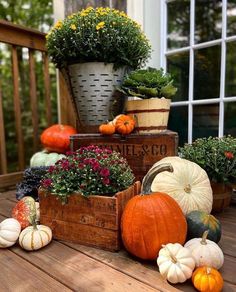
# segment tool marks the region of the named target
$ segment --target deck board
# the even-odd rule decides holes
[[[8,249],[0,250],[0,267],[1,271],[0,276],[0,291],[56,291],[84,291],[89,292],[106,291],[110,292],[117,291],[137,292],[142,291],[156,291],[169,292],[179,291],[192,292],[196,291],[193,287],[190,280],[183,284],[170,285],[162,279],[159,273],[155,262],[142,261],[135,258],[128,254],[125,250],[115,253],[64,241],[58,241],[54,240],[50,245],[36,252],[27,252],[21,249],[18,244]],[[220,214],[216,214],[216,217],[220,219],[223,231],[222,238],[219,244],[223,250],[225,257],[225,262],[221,270],[220,269],[225,281],[223,292],[230,292],[236,291],[236,279],[235,275],[236,267],[236,206],[232,206]],[[12,209],[15,205],[15,191],[10,191],[5,193],[0,193],[0,221],[11,216]]]

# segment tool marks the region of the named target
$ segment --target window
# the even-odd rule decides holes
[[[160,65],[174,76],[178,90],[176,97],[172,102],[172,106],[170,114],[169,129],[179,132],[180,144],[181,146],[185,141],[190,143],[197,138],[211,135],[214,136],[222,136],[227,134],[236,135],[236,25],[236,0],[185,0],[181,1],[177,0],[162,0],[163,22],[163,35],[160,39],[165,40],[162,49],[162,61]]]

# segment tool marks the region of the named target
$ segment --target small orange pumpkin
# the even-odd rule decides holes
[[[222,290],[223,286],[223,279],[220,273],[215,269],[210,267],[204,266],[197,268],[194,272],[192,276],[192,281],[196,289],[202,292],[219,292]]]
[[[184,244],[187,232],[187,223],[182,211],[176,201],[167,194],[158,192],[152,193],[150,189],[152,181],[157,174],[162,171],[174,171],[170,164],[163,164],[154,168],[149,174],[148,181],[144,177],[143,189],[140,195],[135,196],[129,200],[122,215],[121,226],[122,238],[125,248],[132,254],[142,259],[149,260],[155,260],[163,244],[172,243],[177,243]]]
[[[116,119],[115,123],[115,127],[117,132],[123,135],[127,135],[131,133],[134,129],[135,125],[135,121],[132,117],[127,115],[121,114]]]
[[[101,124],[99,127],[99,132],[103,135],[110,135],[114,134],[116,129],[113,123],[114,122],[109,122],[105,124]]]

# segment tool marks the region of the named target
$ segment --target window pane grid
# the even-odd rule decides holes
[[[193,138],[193,116],[194,106],[212,104],[218,104],[219,109],[218,112],[218,135],[219,137],[224,135],[224,119],[225,108],[224,103],[236,102],[236,96],[231,96],[225,97],[226,79],[226,57],[227,49],[226,47],[228,43],[236,41],[236,35],[227,35],[227,0],[218,1],[218,22],[214,20],[215,21],[211,27],[209,24],[209,28],[214,28],[215,32],[211,36],[209,41],[206,40],[207,34],[202,40],[205,42],[201,42],[195,38],[195,14],[196,4],[201,5],[201,3],[194,0],[190,0],[190,33],[189,44],[186,46],[178,48],[167,46],[168,34],[167,29],[168,25],[168,4],[171,3],[173,9],[174,3],[179,1],[171,0],[162,0],[163,12],[163,24],[165,28],[161,31],[164,33],[164,45],[162,47],[163,51],[162,52],[163,60],[161,64],[164,69],[167,70],[167,60],[178,54],[189,53],[189,79],[188,100],[172,101],[171,107],[188,106],[188,141],[185,142],[191,143]],[[212,92],[212,98],[210,98],[206,92],[204,99],[197,95],[194,97],[194,73],[197,75],[198,71],[194,72],[194,68],[198,59],[195,60],[196,56],[195,57],[196,52],[200,53],[200,57],[205,57],[208,62],[211,66],[216,66],[216,58],[214,59],[216,53],[218,56],[218,71],[214,72],[214,71],[210,74],[215,74],[209,86],[215,82],[217,88],[212,87],[215,93]],[[219,38],[219,34],[220,24],[221,26],[221,38]],[[181,26],[180,28],[179,36],[181,40]],[[207,48],[213,47],[210,52]],[[197,96],[200,99],[196,101]],[[217,36],[217,40],[213,38]],[[201,49],[205,49],[205,51],[201,51]],[[178,26],[176,30],[178,33]],[[210,56],[213,59],[209,59]],[[208,68],[210,71],[211,67]],[[217,45],[219,46],[217,50]]]

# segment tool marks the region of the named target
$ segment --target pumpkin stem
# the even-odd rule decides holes
[[[142,182],[141,190],[141,194],[149,194],[153,191],[151,191],[151,186],[153,181],[156,176],[157,175],[161,172],[167,171],[172,172],[174,171],[172,165],[168,163],[164,163],[154,167],[147,173]]]
[[[212,271],[211,267],[207,267],[206,270],[207,275],[211,274],[211,269]]]
[[[166,249],[168,252],[172,262],[175,264],[178,262],[177,258],[174,256],[170,250],[166,245],[162,245],[162,247]]]
[[[205,230],[207,231],[204,231],[202,238],[200,242],[201,244],[206,245],[207,244],[206,240],[209,232],[209,230]]]

